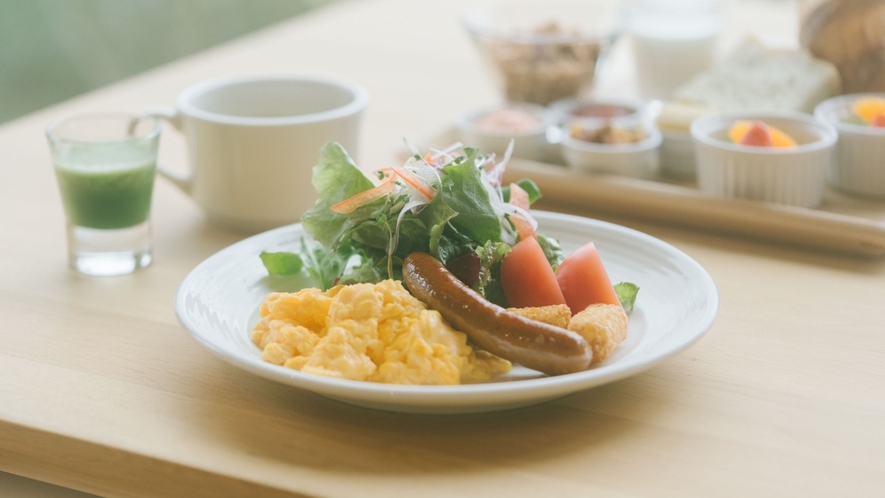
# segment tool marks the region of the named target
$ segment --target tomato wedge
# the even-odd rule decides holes
[[[510,204],[520,208],[528,212],[530,209],[530,201],[529,194],[516,183],[510,183]],[[536,236],[536,232],[529,221],[517,215],[511,215],[510,218],[516,228],[521,240],[525,239]]]
[[[603,265],[602,261],[594,244],[591,242],[581,247],[566,258],[558,268],[555,273],[561,291],[573,315],[582,311],[592,304],[602,303],[620,306],[620,302]]]
[[[530,237],[519,241],[503,259],[501,270],[501,281],[505,296],[509,304],[514,307],[536,307],[561,304],[566,304],[566,300],[560,288],[555,275],[540,245],[535,237]]]
[[[337,213],[346,215],[367,204],[383,197],[387,195],[396,188],[396,184],[392,181],[395,176],[388,176],[381,184],[371,189],[362,192],[356,195],[338,203],[330,207],[331,210]]]
[[[418,177],[401,166],[394,166],[392,169],[402,180],[417,190],[429,200],[432,200],[435,194],[435,191]]]

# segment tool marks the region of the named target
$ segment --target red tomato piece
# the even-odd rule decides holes
[[[586,244],[567,257],[557,269],[555,273],[562,293],[573,315],[582,311],[592,304],[602,303],[620,306],[620,302],[603,265],[602,261],[594,244],[591,242]]]
[[[566,304],[566,301],[560,288],[555,275],[540,245],[535,237],[529,237],[519,241],[503,259],[501,271],[501,280],[505,296],[511,307],[531,307]]]

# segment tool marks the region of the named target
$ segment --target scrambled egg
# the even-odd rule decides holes
[[[292,293],[274,293],[268,296],[260,309],[261,319],[253,330],[252,340],[263,352],[264,361],[309,373],[337,378],[399,384],[453,384],[482,381],[510,370],[510,362],[484,352],[475,352],[467,343],[467,335],[451,328],[437,311],[430,310],[406,290],[399,281],[386,280],[376,284],[359,284],[335,287],[326,292],[314,288]]]

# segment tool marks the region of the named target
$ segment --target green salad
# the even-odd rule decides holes
[[[414,154],[403,165],[376,171],[373,179],[362,172],[339,143],[328,143],[321,151],[319,161],[313,170],[312,183],[319,195],[318,202],[302,216],[303,227],[313,240],[304,238],[297,252],[263,252],[261,259],[270,274],[288,274],[306,271],[323,291],[340,284],[375,283],[385,279],[402,279],[403,258],[414,252],[429,252],[460,279],[491,302],[506,307],[508,303],[501,282],[502,261],[517,242],[531,235],[537,241],[553,271],[564,261],[559,241],[536,232],[537,224],[530,212],[530,206],[542,196],[536,184],[526,179],[506,186],[501,183],[510,150],[499,162],[494,155],[456,144],[447,149],[422,155],[412,147]],[[614,286],[623,307],[629,312],[639,288],[627,283]]]

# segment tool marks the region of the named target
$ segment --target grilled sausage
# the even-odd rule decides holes
[[[577,333],[522,317],[488,301],[463,283],[430,254],[417,252],[409,255],[403,263],[403,279],[410,292],[430,308],[436,310],[455,328],[464,332],[476,345],[500,357],[553,376],[587,370],[592,360],[592,352],[587,342]]]

